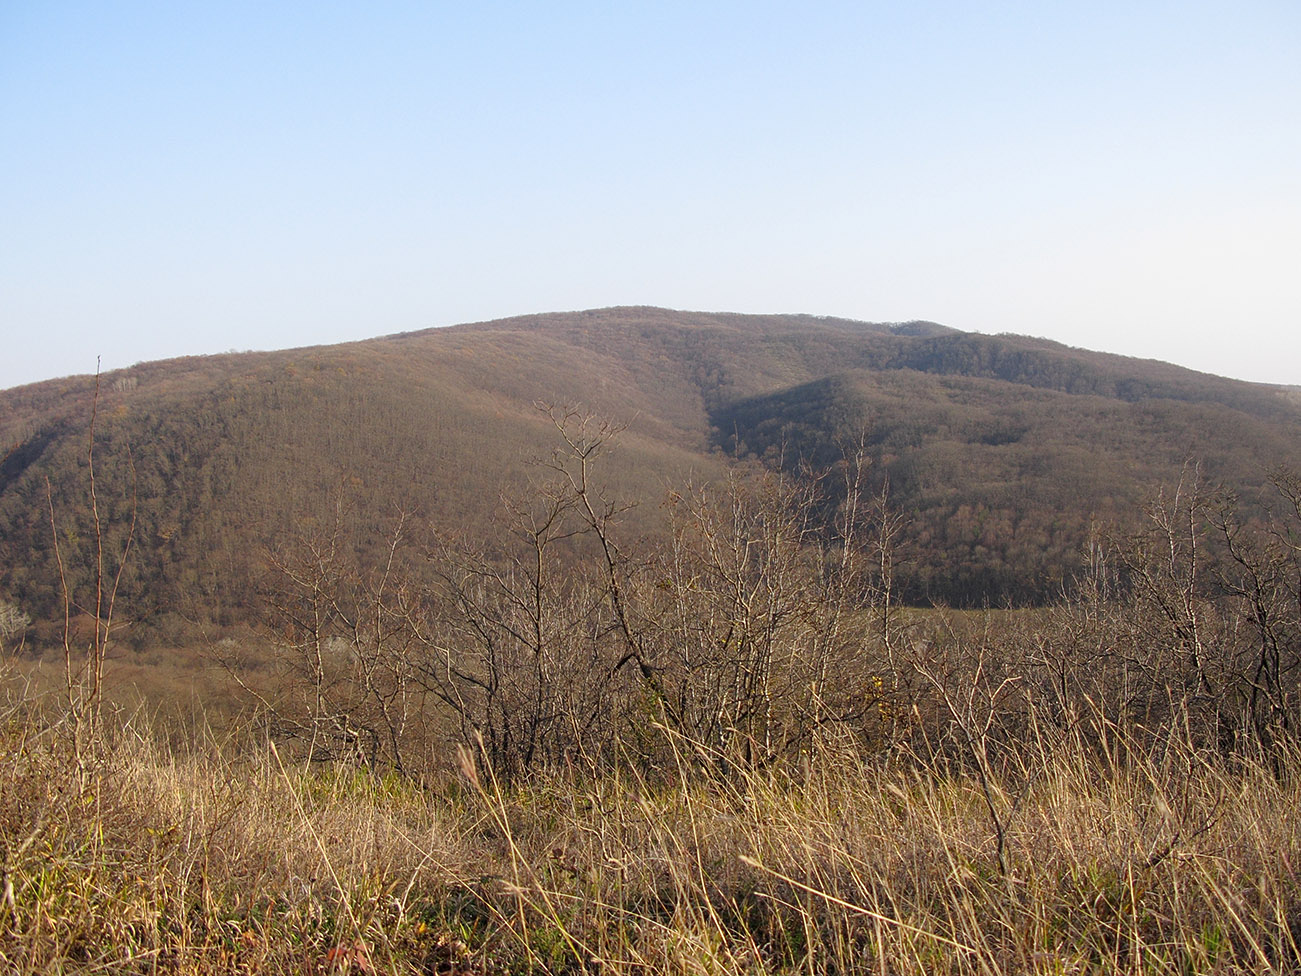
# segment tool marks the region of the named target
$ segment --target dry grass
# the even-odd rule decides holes
[[[67,728],[22,702],[6,713],[0,774],[0,822],[8,896],[0,912],[0,968],[7,972],[376,973],[1207,973],[1296,971],[1301,920],[1297,783],[1301,757],[1289,755],[1277,769],[1246,763],[1229,768],[1170,740],[1140,752],[1107,751],[1069,735],[1037,740],[991,783],[994,809],[1006,836],[1006,875],[999,870],[993,819],[976,777],[903,755],[869,757],[829,744],[800,770],[702,778],[685,759],[675,768],[640,774],[635,763],[597,776],[555,771],[508,793],[476,776],[473,763],[426,787],[349,770],[291,767],[268,745],[203,742],[182,752],[124,721],[76,754]]]

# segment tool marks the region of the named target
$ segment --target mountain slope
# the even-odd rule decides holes
[[[136,550],[124,574],[124,603],[136,617],[234,620],[247,613],[265,553],[332,526],[341,507],[349,543],[363,553],[376,547],[398,511],[416,512],[444,531],[484,532],[502,495],[522,496],[539,472],[528,462],[551,451],[556,431],[536,403],[574,404],[629,426],[601,473],[614,492],[639,504],[627,518],[627,532],[656,531],[666,484],[721,473],[721,449],[830,463],[841,444],[865,434],[879,477],[889,476],[895,504],[912,518],[910,596],[964,602],[1041,599],[1074,569],[1091,521],[1130,519],[1154,484],[1176,480],[1186,457],[1201,457],[1207,475],[1249,495],[1272,465],[1298,462],[1301,410],[1282,390],[1020,337],[969,335],[929,323],[885,325],[803,316],[730,315],[618,308],[517,318],[276,353],[213,356],[143,364],[102,376],[97,401],[92,378],[72,378],[0,392],[0,591],[38,616],[59,616],[52,520],[70,584],[84,594],[95,537],[86,513],[89,429],[94,408],[96,491],[110,543],[126,531],[134,502]]]
[[[1267,400],[1259,415],[1204,398],[1192,402],[1165,398],[1125,399],[1026,386],[999,379],[898,369],[848,371],[770,395],[740,401],[715,414],[718,428],[734,432],[727,444],[765,455],[812,461],[815,467],[831,464],[849,441],[865,436],[880,478],[887,478],[896,504],[908,514],[923,557],[908,578],[908,597],[972,603],[1049,600],[1078,567],[1080,554],[1095,525],[1133,526],[1153,494],[1195,474],[1208,486],[1222,484],[1241,494],[1251,511],[1272,469],[1297,462],[1299,438],[1296,421]],[[1250,400],[1247,390],[1233,400]]]

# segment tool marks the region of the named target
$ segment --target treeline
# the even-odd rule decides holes
[[[1261,490],[1273,465],[1301,462],[1294,428],[1221,404],[1194,404],[1158,399],[1131,403],[1111,398],[1013,386],[1000,380],[963,376],[937,377],[909,370],[879,373],[855,370],[770,395],[741,401],[714,415],[722,448],[740,455],[758,457],[791,473],[832,465],[848,445],[862,437],[873,462],[873,489],[888,484],[895,506],[907,516],[910,559],[899,581],[902,599],[915,605],[942,604],[967,607],[1044,605],[1057,598],[1066,584],[1083,570],[1082,553],[1099,525],[1138,529],[1142,505],[1158,487],[1175,479],[1186,460],[1197,457],[1206,480],[1236,492],[1245,517],[1263,517]]]
[[[614,309],[504,321],[326,348],[143,364],[105,376],[97,391],[87,377],[0,392],[0,597],[31,615],[39,642],[57,645],[63,616],[59,575],[84,610],[92,531],[84,506],[90,451],[89,417],[97,395],[94,443],[108,526],[134,524],[133,551],[120,580],[132,627],[121,636],[139,647],[180,642],[247,619],[255,603],[264,555],[304,527],[329,525],[340,496],[351,499],[346,530],[355,549],[373,548],[397,510],[411,512],[441,528],[490,526],[501,496],[523,497],[530,476],[527,461],[547,449],[533,401],[582,403],[604,415],[636,419],[606,467],[606,481],[619,497],[640,502],[627,521],[635,534],[665,531],[664,486],[687,477],[716,481],[732,457],[756,458],[796,479],[831,466],[865,432],[871,491],[888,486],[909,546],[896,583],[899,600],[917,606],[1043,606],[1078,572],[1092,525],[1130,522],[1152,489],[1175,478],[1186,457],[1201,458],[1206,478],[1239,493],[1245,515],[1261,517],[1257,494],[1269,464],[1300,464],[1297,409],[1274,390],[1028,339],[965,335],[922,323],[894,327],[799,316],[733,316],[646,309]]]
[[[80,414],[26,435],[0,466],[0,596],[18,605],[36,621],[35,637],[57,644],[63,616],[61,585],[66,587],[78,612],[85,609],[97,542],[86,501],[92,457],[109,544],[119,549],[129,526],[133,553],[122,569],[121,591],[131,619],[121,638],[137,646],[193,639],[203,630],[238,624],[253,613],[266,555],[286,537],[333,521],[339,497],[349,497],[348,545],[367,554],[396,510],[415,512],[443,526],[481,524],[491,517],[501,492],[519,495],[528,487],[528,464],[546,438],[534,407],[475,395],[414,364],[355,362],[346,356],[277,357],[246,373],[214,377],[211,389],[188,393],[182,403],[148,389],[84,388]],[[629,496],[652,471],[685,469],[692,455],[675,445],[644,436],[630,438],[608,472]]]

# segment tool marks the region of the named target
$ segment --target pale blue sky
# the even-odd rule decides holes
[[[1259,381],[1301,383],[1301,3],[1277,2],[771,3],[157,3],[0,0],[0,387],[56,376],[176,355],[327,343],[513,314],[631,304],[728,311],[805,312],[885,321],[927,318],[964,330],[1020,332]]]

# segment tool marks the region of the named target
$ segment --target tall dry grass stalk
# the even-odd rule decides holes
[[[59,972],[297,973],[301,972],[904,973],[1167,973],[1292,972],[1301,967],[1301,841],[1297,820],[1301,756],[1289,752],[1280,766],[1213,760],[1175,737],[1138,749],[1117,734],[1106,747],[1079,734],[1040,734],[987,778],[908,755],[865,756],[849,744],[829,743],[797,771],[751,771],[704,779],[686,759],[652,777],[631,763],[598,776],[562,769],[507,789],[468,757],[459,773],[432,787],[347,770],[287,767],[272,750],[206,742],[182,754],[127,720],[105,730],[93,777],[75,775],[68,728],[11,710],[3,734],[0,804],[5,900],[0,909],[0,969],[17,974]],[[1001,871],[990,801],[1002,820],[1005,870]]]

